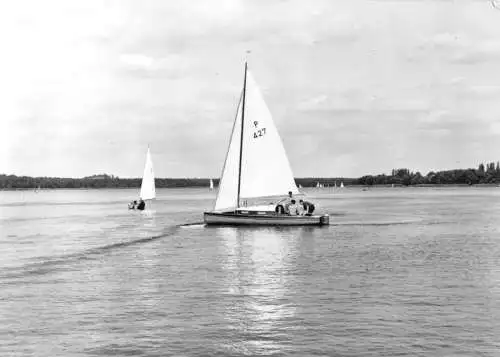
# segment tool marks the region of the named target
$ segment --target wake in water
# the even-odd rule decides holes
[[[38,262],[27,264],[20,266],[4,268],[0,275],[0,279],[16,279],[47,274],[55,271],[68,264],[76,261],[95,260],[100,255],[122,248],[147,243],[174,235],[180,227],[185,229],[194,228],[202,228],[205,226],[204,222],[198,221],[194,222],[176,225],[169,228],[169,230],[161,234],[132,240],[113,243],[99,247],[91,248],[79,252],[63,255],[37,258]],[[330,226],[382,226],[405,225],[410,225],[418,223],[423,223],[424,219],[382,220],[368,221],[360,219],[361,220],[330,220]],[[329,212],[330,217],[345,217],[349,215],[344,213],[334,212]],[[438,224],[443,222],[437,222],[434,220],[424,224]],[[316,227],[319,229],[324,229],[329,227]],[[293,229],[297,227],[290,227]]]
[[[180,228],[200,228],[206,225],[205,224],[204,222],[195,222],[193,223],[188,223],[179,225]]]
[[[170,230],[162,234],[133,240],[120,242],[84,250],[83,251],[69,254],[50,257],[38,257],[39,262],[27,264],[20,266],[1,269],[7,274],[0,274],[0,279],[16,279],[23,278],[35,275],[43,275],[57,270],[62,266],[76,261],[93,260],[98,256],[118,249],[151,242],[160,239],[174,235],[180,226],[171,227]]]
[[[382,222],[378,221],[373,222],[361,221],[357,221],[337,222],[330,222],[330,226],[384,226],[405,225],[409,225],[424,222],[421,220],[404,220],[402,221],[386,221]]]

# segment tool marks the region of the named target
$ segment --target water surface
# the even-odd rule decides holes
[[[127,210],[127,202],[136,198],[137,190],[0,191],[0,356],[406,356],[496,356],[500,350],[500,222],[500,188],[395,188],[362,190],[348,187],[343,190],[323,189],[305,189],[308,198],[317,203],[318,210],[331,214],[330,227],[296,228],[216,228],[182,224],[201,222],[203,211],[211,209],[216,194],[205,189],[159,189],[157,199],[146,213]]]

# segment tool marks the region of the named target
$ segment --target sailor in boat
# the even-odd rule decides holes
[[[306,216],[311,216],[315,209],[315,207],[313,203],[300,199],[299,202],[300,204],[303,208],[303,214]]]
[[[299,215],[299,208],[296,203],[295,199],[292,199],[290,203],[288,205],[287,203],[286,210],[287,214],[292,216]]]
[[[284,214],[288,213],[288,209],[287,208],[293,199],[293,195],[292,191],[289,191],[288,194],[289,195],[288,197],[284,199],[279,201],[275,209],[275,212],[279,214]]]
[[[128,204],[128,208],[131,209],[135,209],[137,204],[137,201],[135,200],[133,201]]]
[[[145,203],[142,199],[142,197],[139,201],[138,206],[137,204],[137,209],[140,210],[144,210],[145,208]]]

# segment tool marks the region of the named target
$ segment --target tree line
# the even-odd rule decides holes
[[[406,186],[432,184],[430,185],[451,184],[464,184],[468,185],[481,184],[500,184],[500,167],[499,162],[496,163],[492,162],[486,164],[480,163],[477,169],[472,168],[466,169],[460,169],[440,171],[435,172],[431,171],[424,176],[419,172],[413,172],[406,168],[392,170],[391,175],[367,175],[358,179],[357,183],[361,185],[402,185]]]
[[[375,175],[366,175],[359,178],[318,178],[312,177],[295,179],[297,185],[304,187],[315,187],[318,182],[327,187],[339,186],[342,181],[345,186],[354,185],[405,185],[403,186],[430,184],[434,185],[447,184],[465,184],[469,185],[480,184],[500,184],[500,167],[499,162],[495,163],[491,162],[486,164],[481,163],[477,169],[460,169],[430,172],[424,176],[419,172],[413,172],[406,168],[393,169],[390,175],[383,174]],[[104,174],[78,178],[36,177],[9,175],[1,174],[0,179],[0,189],[54,189],[58,188],[75,189],[124,188],[140,188],[142,178],[121,178],[117,176]],[[156,188],[208,187],[210,178],[155,178]],[[213,178],[214,185],[218,187],[219,179]]]
[[[140,188],[142,178],[119,178],[118,176],[103,174],[101,175],[95,175],[82,178],[35,177],[10,175],[0,175],[0,189],[54,189],[58,188],[71,189],[88,189],[111,188]],[[196,187],[208,187],[210,178],[155,178],[155,185],[157,188]],[[214,186],[219,181],[218,179],[214,179]]]

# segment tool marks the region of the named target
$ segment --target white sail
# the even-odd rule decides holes
[[[241,132],[241,103],[242,99],[240,98],[235,121],[233,125],[230,142],[223,169],[221,178],[219,184],[219,189],[214,209],[217,210],[232,208],[237,208],[238,177],[239,173],[238,169],[239,167],[239,152]]]
[[[281,139],[272,119],[271,114],[250,72],[247,70],[246,99],[245,108],[241,179],[241,198],[253,198],[258,197],[287,195],[289,191],[295,194],[299,194],[287,156]]]
[[[244,106],[243,139],[241,141],[241,126],[243,110],[243,100],[240,101],[222,176],[215,208],[217,210],[237,207],[237,201],[240,153],[240,147],[242,143],[241,157],[240,199],[287,195],[290,190],[294,194],[299,194],[287,156],[281,139],[272,119],[271,114],[250,72],[247,69]]]
[[[343,182],[341,182],[340,187],[343,188],[344,186]]]
[[[140,194],[140,198],[144,200],[154,199],[156,197],[155,190],[155,181],[152,161],[149,146],[148,148],[145,166],[142,180]]]
[[[214,188],[214,184],[212,179],[210,179],[210,190],[213,190]]]

